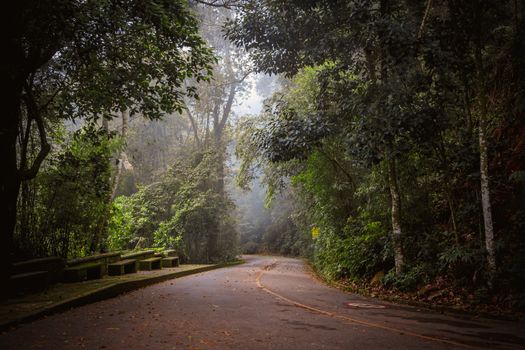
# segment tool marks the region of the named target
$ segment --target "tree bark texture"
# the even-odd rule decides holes
[[[388,162],[388,174],[391,199],[391,211],[392,231],[392,235],[394,250],[395,268],[397,276],[403,271],[404,261],[404,254],[402,244],[402,232],[400,220],[400,198],[397,180],[396,164],[395,159],[390,159]]]
[[[487,126],[488,115],[487,80],[483,61],[484,41],[482,28],[484,15],[481,11],[482,5],[478,4],[477,10],[474,15],[477,22],[477,31],[474,40],[474,60],[477,76],[478,84],[479,122],[478,133],[479,141],[480,175],[481,199],[484,225],[485,245],[487,253],[487,270],[489,277],[489,283],[491,284],[496,272],[497,265],[496,262],[496,256],[494,244],[494,234],[492,214],[490,192],[488,157]]]
[[[480,120],[479,131],[480,165],[481,198],[484,224],[485,242],[485,246],[487,253],[487,261],[489,276],[493,277],[496,271],[496,257],[494,243],[494,234],[492,214],[489,177],[488,154],[484,116],[482,115]]]
[[[110,203],[115,199],[124,166],[124,161],[127,160],[127,156],[124,149],[123,149],[118,160],[117,170],[114,178],[112,184],[112,190],[110,199]],[[121,112],[122,121],[121,134],[122,141],[125,142],[126,137],[127,133],[129,116],[129,110],[127,109]]]

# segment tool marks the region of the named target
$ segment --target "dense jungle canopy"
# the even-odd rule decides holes
[[[306,257],[321,276],[365,292],[421,294],[425,289],[439,290],[443,302],[525,309],[525,284],[521,276],[525,261],[525,0],[502,0],[201,0],[48,0],[16,2],[3,16],[4,38],[2,77],[5,104],[0,128],[3,169],[0,178],[0,210],[4,216],[0,238],[1,279],[9,279],[11,262],[50,255],[73,258],[101,252],[152,247],[173,249],[187,262],[227,262],[242,253],[271,253]]]

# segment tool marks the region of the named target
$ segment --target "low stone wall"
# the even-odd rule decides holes
[[[111,252],[107,253],[103,253],[75,259],[67,260],[67,267],[72,267],[89,263],[101,262],[102,266],[102,274],[105,275],[107,274],[107,265],[114,262],[121,260],[121,252]]]

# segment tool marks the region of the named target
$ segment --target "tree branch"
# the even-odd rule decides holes
[[[212,0],[208,1],[202,0],[192,0],[197,3],[209,6],[220,8],[224,8],[229,9],[238,8],[242,7],[242,6],[238,0]]]
[[[230,114],[236,91],[236,87],[238,87],[234,84],[230,85],[230,89],[227,102],[225,107],[224,108],[222,117],[219,124],[219,129],[221,133],[223,129]]]
[[[27,160],[27,150],[30,136],[32,119],[28,114],[28,116],[27,121],[25,126],[25,130],[21,135],[22,138],[20,148],[21,146],[21,152],[20,169],[25,169]]]
[[[318,149],[320,153],[324,155],[334,166],[335,168],[340,170],[348,179],[351,185],[354,189],[357,188],[353,179],[352,175],[334,158],[328,155],[328,153],[323,150],[321,146]]]
[[[19,169],[18,171],[21,182],[22,181],[33,179],[37,174],[43,161],[50,151],[51,147],[47,140],[45,126],[38,107],[27,83],[25,87],[26,92],[23,96],[24,102],[25,100],[28,116],[28,123],[35,119],[39,133],[41,147],[39,152],[33,163],[29,169]]]
[[[250,74],[256,72],[252,69],[243,74],[239,79],[238,79],[215,85],[210,85],[214,87],[219,87],[231,85],[234,85],[242,83]]]
[[[198,130],[196,121],[192,114],[191,113],[187,105],[185,103],[186,108],[186,112],[192,126],[193,131],[196,142],[198,147],[200,147],[201,143],[200,138],[198,134]]]
[[[39,111],[45,110],[53,101],[58,94],[62,90],[59,88],[55,90],[55,91],[50,97],[44,104],[40,106]]]
[[[417,37],[419,39],[421,38],[424,32],[424,28],[432,5],[432,0],[427,0],[427,3],[424,15],[421,22]]]

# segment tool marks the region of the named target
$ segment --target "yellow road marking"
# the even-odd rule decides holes
[[[448,344],[469,349],[480,349],[475,347],[450,340],[429,336],[424,335],[401,329],[399,329],[371,322],[354,318],[323,310],[307,305],[301,303],[288,298],[277,293],[264,286],[261,282],[261,278],[266,270],[268,269],[264,268],[259,273],[256,278],[256,283],[259,288],[273,296],[286,302],[298,307],[320,314],[337,319],[348,321],[355,323],[385,330],[426,340]],[[272,265],[276,264],[275,260]]]

